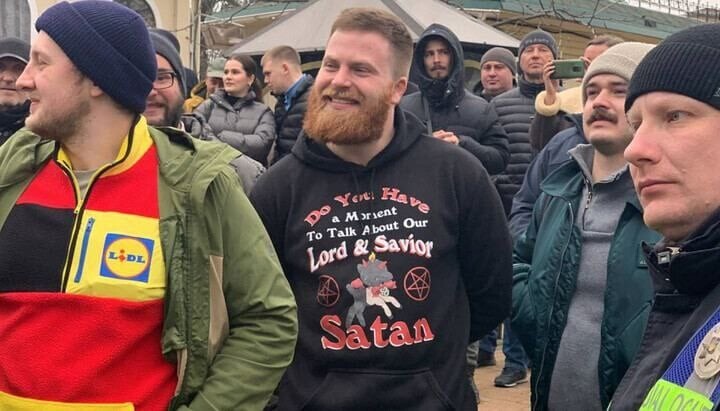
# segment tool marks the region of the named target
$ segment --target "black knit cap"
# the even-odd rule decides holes
[[[78,69],[116,102],[135,113],[142,113],[145,109],[147,97],[151,90],[157,73],[155,53],[142,17],[131,9],[111,1],[85,0],[71,3],[63,2],[56,4],[45,11],[37,20],[35,26],[38,32],[42,31],[48,34],[59,46]]]
[[[720,24],[704,24],[679,31],[667,37],[645,56],[636,69],[631,79],[625,105],[625,111],[629,110],[637,97],[651,92],[662,91],[681,94],[710,105],[720,110],[720,40]]]
[[[518,59],[525,49],[531,45],[538,44],[544,45],[550,49],[552,53],[554,58],[557,58],[558,51],[557,48],[557,44],[553,36],[549,33],[541,29],[537,29],[526,34],[521,40],[518,51]]]
[[[180,90],[183,96],[186,94],[184,70],[180,56],[172,43],[165,37],[161,33],[151,30],[150,35],[151,40],[156,53],[165,58],[170,64],[179,84]]]

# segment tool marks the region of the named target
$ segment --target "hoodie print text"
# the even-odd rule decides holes
[[[382,186],[378,193],[366,192],[359,193],[343,192],[336,195],[327,203],[307,214],[303,222],[307,230],[305,234],[308,269],[312,273],[318,273],[319,284],[317,298],[319,305],[332,308],[345,292],[352,296],[352,306],[340,307],[341,313],[323,315],[319,320],[323,333],[320,343],[323,349],[335,350],[398,347],[431,341],[435,338],[428,318],[421,316],[410,323],[402,320],[393,321],[394,313],[404,308],[396,295],[403,292],[410,303],[422,303],[429,295],[431,288],[431,273],[422,260],[432,259],[433,240],[427,238],[431,208],[424,200],[393,186]],[[357,261],[355,278],[341,280],[332,275],[332,264],[348,260]],[[404,254],[420,258],[408,267],[400,266],[406,259],[393,263],[394,254]],[[380,307],[379,314],[367,321],[368,307]],[[378,210],[362,211],[371,207],[353,207],[371,203]]]

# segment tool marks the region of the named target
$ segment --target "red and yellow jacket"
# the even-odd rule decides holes
[[[131,410],[166,410],[177,385],[176,366],[163,357],[161,350],[164,299],[167,281],[159,230],[158,155],[143,118],[131,133],[127,136],[115,161],[97,170],[92,177],[85,196],[81,195],[68,157],[60,150],[40,168],[8,214],[0,234],[0,333],[0,409],[25,410],[66,410],[71,403],[74,409]]]

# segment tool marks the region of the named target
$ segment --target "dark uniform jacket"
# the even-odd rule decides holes
[[[669,394],[663,396],[653,395],[650,391],[682,350],[692,339],[693,349],[691,353],[694,357],[702,340],[702,332],[697,338],[693,337],[720,306],[720,229],[720,213],[716,212],[687,240],[670,247],[661,243],[654,248],[646,246],[645,253],[655,287],[655,295],[652,308],[639,350],[629,369],[614,395],[610,410],[637,410],[646,400],[651,409],[670,409],[668,405],[677,400],[676,406],[682,406],[686,409],[708,409],[703,407],[684,406],[677,396]],[[695,373],[692,357],[688,365],[678,378],[691,378]]]

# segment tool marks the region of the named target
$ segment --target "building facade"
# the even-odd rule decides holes
[[[196,18],[195,8],[199,0],[108,0],[122,4],[138,12],[145,20],[148,26],[165,29],[175,33],[181,45],[181,56],[185,64],[190,66],[199,52],[198,47],[190,47],[200,42],[194,40],[199,37],[199,24],[192,24]],[[34,27],[35,21],[43,11],[62,0],[0,0],[0,37],[14,36],[31,42],[36,34]]]

